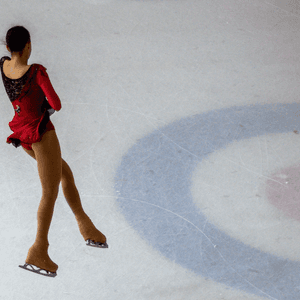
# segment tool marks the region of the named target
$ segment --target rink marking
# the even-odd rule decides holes
[[[191,190],[194,203],[214,225],[232,237],[250,246],[265,252],[292,260],[299,261],[300,257],[299,253],[300,249],[299,241],[300,223],[300,216],[298,208],[300,208],[300,196],[298,191],[300,186],[297,173],[287,173],[285,166],[296,166],[299,162],[300,139],[292,132],[282,134],[275,134],[250,138],[231,143],[224,149],[216,151],[200,162],[193,173]],[[274,172],[285,178],[274,177]],[[270,177],[276,179],[269,181]],[[290,184],[285,184],[288,179]],[[271,189],[271,195],[267,192]]]
[[[144,203],[144,204],[154,206],[158,208],[166,211],[176,216],[181,219],[190,224],[194,227],[205,236],[206,239],[211,242],[212,246],[216,249],[217,245],[213,243],[211,239],[199,228],[194,224],[188,220],[181,216],[176,213],[164,208],[157,205],[152,204],[144,201],[133,199],[126,199],[126,200]],[[278,299],[272,297],[263,291],[259,289],[250,282],[235,270],[230,263],[226,260],[218,249],[215,250],[220,254],[220,255],[224,261],[225,262],[230,266],[232,270],[250,285],[256,289],[257,289],[263,294],[269,297],[271,298],[269,299]],[[206,219],[204,226],[204,229],[208,221]],[[254,271],[255,273],[255,269],[250,271]]]
[[[259,105],[229,108],[205,113],[182,119],[153,132],[138,141],[123,157],[119,167],[116,172],[115,187],[120,196],[117,201],[129,224],[156,249],[171,260],[200,275],[240,290],[260,296],[268,297],[272,299],[298,299],[299,295],[296,289],[300,281],[299,269],[300,263],[266,253],[245,244],[231,237],[208,221],[204,213],[195,207],[191,193],[191,176],[195,168],[203,159],[216,151],[223,149],[231,142],[274,133],[285,133],[300,129],[296,113],[300,108],[299,104]],[[144,199],[138,202],[127,199]],[[210,241],[202,238],[203,234],[208,237]],[[202,233],[196,228],[204,228]]]

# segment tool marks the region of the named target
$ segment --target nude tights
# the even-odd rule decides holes
[[[38,208],[37,217],[37,235],[34,243],[28,252],[26,263],[32,264],[40,268],[55,273],[58,267],[50,258],[48,254],[48,249],[49,245],[48,238],[48,234],[53,214],[55,204],[59,190],[59,184],[61,183],[64,195],[68,203],[76,218],[80,232],[85,240],[90,239],[102,243],[106,243],[106,237],[95,227],[90,219],[86,214],[83,209],[78,191],[76,187],[73,175],[71,170],[67,163],[61,157],[61,153],[59,143],[54,129],[45,133],[41,141],[37,143],[32,144],[32,148],[34,152],[34,157],[37,162],[39,175],[42,186],[42,197]]]

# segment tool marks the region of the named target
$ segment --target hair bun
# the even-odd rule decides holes
[[[24,49],[26,44],[29,42],[30,42],[30,35],[28,30],[22,26],[15,26],[8,30],[6,37],[6,43],[9,48],[11,52],[20,52]]]

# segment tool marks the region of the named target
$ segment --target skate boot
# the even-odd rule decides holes
[[[48,250],[49,244],[45,245],[43,245],[35,243],[29,250],[28,253],[24,266],[18,266],[29,271],[31,271],[39,274],[42,275],[50,277],[54,277],[57,275],[56,272],[58,268],[57,264],[56,264],[52,261],[48,255]]]
[[[80,232],[84,239],[87,243],[86,245],[99,248],[108,248],[108,246],[106,242],[106,238],[94,225],[88,216],[85,217],[77,220]]]

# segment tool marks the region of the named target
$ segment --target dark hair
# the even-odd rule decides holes
[[[25,47],[27,43],[31,41],[29,31],[22,26],[15,26],[8,30],[6,37],[6,44],[9,48],[11,52],[21,52]]]

